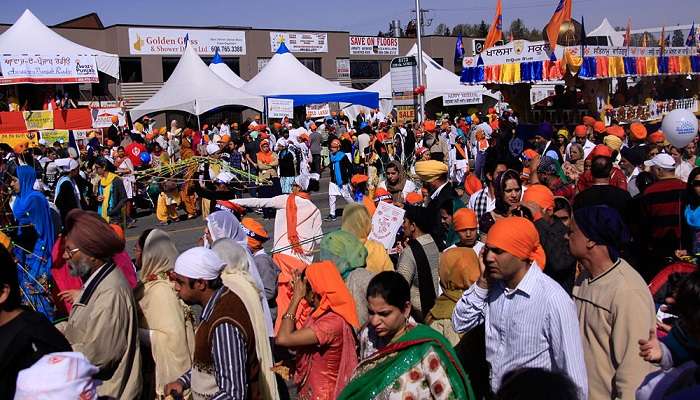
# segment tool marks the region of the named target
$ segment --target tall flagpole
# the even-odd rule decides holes
[[[416,27],[417,25],[416,33],[417,49],[418,53],[417,57],[418,77],[418,85],[423,87],[423,65],[421,35],[422,37],[422,22],[421,15],[420,0],[415,0],[416,8]],[[424,93],[419,93],[419,105],[420,109],[418,115],[418,121],[422,123],[425,119],[425,100]]]

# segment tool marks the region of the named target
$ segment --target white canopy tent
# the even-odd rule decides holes
[[[604,44],[601,40],[598,44],[604,46],[624,46],[624,33],[615,30],[613,26],[610,23],[607,18],[604,18],[601,24],[597,28],[586,34],[586,38],[604,38],[608,41]]]
[[[353,104],[359,104],[370,107],[377,107],[378,101],[377,93],[352,89],[327,80],[313,72],[296,59],[282,42],[275,54],[261,71],[241,88],[248,92],[267,97],[293,99],[295,107],[310,104],[333,102],[345,102]]]
[[[145,102],[130,111],[132,118],[137,119],[146,114],[169,110],[177,110],[196,115],[200,115],[217,107],[228,105],[242,105],[258,110],[263,110],[263,98],[246,92],[230,85],[209,69],[197,54],[190,44],[188,44],[174,71],[158,92]]]
[[[213,58],[209,66],[209,68],[221,78],[232,86],[239,88],[246,84],[246,81],[241,78],[225,64],[219,54],[217,49]]]
[[[0,55],[43,55],[47,56],[68,55],[95,56],[97,70],[118,79],[119,77],[119,55],[99,51],[73,42],[56,33],[41,22],[30,10],[26,9],[17,21],[6,31],[0,35]]]
[[[426,102],[445,95],[452,94],[465,94],[469,93],[480,92],[485,96],[491,97],[498,100],[500,95],[491,91],[480,85],[473,85],[469,86],[461,84],[459,76],[448,70],[443,67],[424,52],[423,53],[423,61],[426,80],[425,87]],[[380,103],[380,111],[385,114],[389,113],[393,107],[392,101],[391,80],[391,72],[387,74],[363,90],[379,93]],[[357,106],[349,106],[344,109],[349,118],[354,119],[359,112],[361,107]],[[418,54],[417,45],[414,45],[406,54],[406,56],[412,56]]]

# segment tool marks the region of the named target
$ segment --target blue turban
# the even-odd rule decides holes
[[[550,140],[553,138],[554,134],[554,130],[552,126],[549,122],[546,121],[541,123],[538,130],[538,134],[544,138]]]
[[[618,260],[620,248],[630,240],[629,232],[618,211],[613,208],[603,205],[599,206],[594,206],[584,207],[574,211],[573,215],[575,223],[588,239],[600,245],[607,246],[610,258],[614,261]]]

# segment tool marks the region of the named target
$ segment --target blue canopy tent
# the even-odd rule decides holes
[[[274,55],[263,69],[252,79],[240,88],[246,92],[271,98],[293,99],[295,106],[333,102],[339,102],[357,104],[372,108],[377,108],[379,104],[379,93],[362,91],[346,87],[330,81],[316,74],[301,63],[294,56],[282,41]]]

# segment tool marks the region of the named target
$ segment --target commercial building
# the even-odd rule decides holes
[[[93,13],[51,26],[54,31],[72,41],[92,48],[119,55],[121,79],[117,81],[100,73],[100,83],[65,85],[62,90],[68,91],[83,104],[96,101],[104,102],[122,97],[128,109],[142,103],[158,90],[173,71],[184,48],[185,36],[193,43],[203,60],[208,64],[217,48],[225,63],[244,80],[250,80],[272,56],[282,39],[298,59],[314,72],[340,84],[362,89],[389,72],[389,63],[392,58],[406,54],[415,43],[415,38],[377,37],[359,36],[343,31],[286,31],[282,29],[257,29],[250,27],[219,27],[165,26],[117,24],[105,27],[97,14]],[[426,36],[422,42],[424,51],[445,68],[457,71],[462,67],[453,65],[456,37]],[[473,55],[473,49],[480,40],[465,38],[463,42],[466,55]],[[42,88],[22,85],[22,92],[27,96],[40,93]],[[0,34],[9,28],[10,24],[0,25]]]

